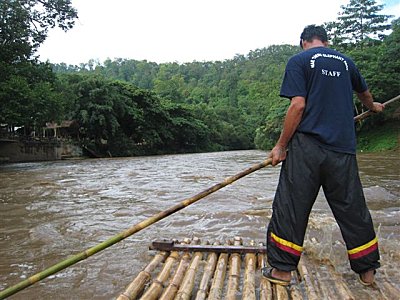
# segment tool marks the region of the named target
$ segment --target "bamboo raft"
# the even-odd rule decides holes
[[[140,299],[144,300],[159,299],[193,299],[197,300],[210,299],[263,299],[268,300],[305,299],[309,300],[332,299],[360,299],[348,285],[342,275],[336,272],[334,266],[324,263],[323,267],[319,262],[314,262],[304,254],[301,259],[297,270],[292,273],[291,285],[287,287],[272,284],[261,275],[261,270],[266,264],[265,246],[252,241],[247,245],[243,245],[241,238],[237,237],[233,241],[229,241],[223,245],[217,242],[211,245],[207,242],[201,244],[199,239],[186,239],[182,242],[174,241],[156,241],[151,244],[150,249],[157,251],[150,263],[146,266],[119,296],[116,300],[127,300]],[[380,281],[367,288],[373,289],[372,298],[367,299],[399,299],[400,291],[388,281]],[[365,289],[360,283],[359,289]],[[366,290],[369,294],[371,290]]]

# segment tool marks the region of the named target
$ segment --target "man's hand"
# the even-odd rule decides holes
[[[272,165],[275,166],[282,161],[286,159],[286,148],[288,144],[296,130],[301,120],[306,104],[305,97],[301,96],[296,96],[291,99],[291,103],[286,114],[281,134],[275,146],[271,151],[269,157],[272,158]]]
[[[280,145],[277,144],[271,151],[269,157],[272,158],[272,166],[275,166],[286,159],[286,147],[284,147]]]
[[[377,113],[382,112],[385,106],[382,103],[376,102],[373,101],[373,97],[369,90],[367,90],[361,93],[357,93],[357,96],[362,103],[371,111]]]
[[[373,108],[370,110],[373,112],[378,113],[383,111],[385,107],[385,105],[381,103],[377,102],[373,102]]]

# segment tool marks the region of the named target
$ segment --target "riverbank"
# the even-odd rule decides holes
[[[73,158],[79,158],[83,157],[83,153],[82,148],[75,143],[56,139],[31,138],[27,139],[0,139],[0,163],[32,162],[37,161],[52,161]]]
[[[400,120],[395,120],[367,130],[358,133],[357,142],[358,152],[370,152],[393,151],[400,151]]]
[[[39,161],[49,161],[65,159],[72,159],[85,158],[84,151],[88,152],[89,157],[96,157],[87,149],[83,149],[75,143],[55,140],[51,141],[47,140],[27,140],[23,141],[4,139],[0,141],[0,163],[28,162]],[[359,152],[372,152],[395,151],[400,151],[400,120],[394,120],[367,130],[362,131],[357,134],[357,147]]]

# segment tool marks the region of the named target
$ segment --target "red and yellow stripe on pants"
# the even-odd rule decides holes
[[[351,260],[357,259],[365,256],[376,250],[378,247],[378,241],[376,237],[374,239],[367,243],[361,246],[348,250],[348,255]]]
[[[271,231],[270,237],[270,241],[278,248],[284,251],[292,254],[298,256],[300,256],[303,251],[303,247],[291,242],[281,238],[276,235],[272,232]]]

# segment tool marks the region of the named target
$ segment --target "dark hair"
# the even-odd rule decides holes
[[[327,42],[328,39],[326,30],[321,26],[311,25],[307,25],[309,26],[306,26],[301,34],[300,39],[300,47],[303,48],[302,45],[302,40],[307,40],[305,41],[311,42],[315,39],[317,39],[321,41],[322,42]]]

